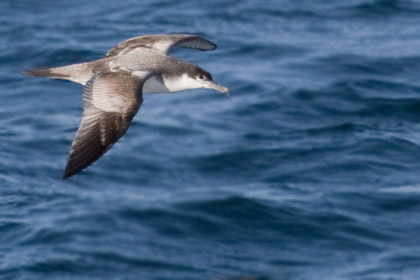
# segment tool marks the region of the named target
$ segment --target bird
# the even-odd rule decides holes
[[[216,90],[228,96],[229,89],[214,82],[211,74],[194,64],[169,56],[169,52],[175,47],[181,47],[206,51],[215,50],[217,45],[197,35],[189,34],[157,34],[134,37],[121,42],[108,51],[105,57],[96,60],[59,67],[24,70],[24,74],[37,77],[45,77],[68,80],[83,85],[83,115],[75,137],[72,143],[62,178],[66,179],[80,172],[96,161],[110,149],[126,132],[143,101],[143,93],[160,93],[177,92],[186,90],[204,88]]]

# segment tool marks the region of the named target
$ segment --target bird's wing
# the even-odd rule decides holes
[[[84,106],[83,105],[84,113],[79,128],[73,141],[66,167],[62,177],[65,179],[77,173],[87,167],[94,162],[111,148],[118,139],[125,134],[132,120],[142,103],[142,87],[144,83],[152,74],[144,71],[144,76],[134,76],[124,72],[116,73],[106,72],[108,73],[99,73],[92,76],[85,86],[83,94]]]
[[[107,53],[106,57],[116,56],[120,55],[125,54],[134,49],[143,47],[144,48],[153,48],[158,50],[167,55],[173,47],[178,46],[188,48],[196,49],[204,51],[214,50],[217,46],[215,44],[201,37],[195,35],[183,34],[174,34],[172,35],[153,35],[134,37],[120,43],[113,48]]]

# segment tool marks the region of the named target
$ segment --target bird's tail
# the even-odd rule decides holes
[[[38,77],[48,77],[58,79],[64,79],[79,83],[84,85],[90,78],[93,74],[86,63],[80,63],[61,67],[49,68],[34,69],[26,70],[22,71],[22,73],[28,75]]]
[[[63,68],[61,67],[57,68],[51,68],[31,69],[22,71],[23,74],[38,77],[44,77],[57,78],[64,79],[68,78],[68,74],[64,73],[62,72],[64,71],[59,71],[60,68]]]

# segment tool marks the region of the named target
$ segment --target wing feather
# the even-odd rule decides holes
[[[142,94],[141,89],[146,78],[142,79],[139,77],[130,75],[129,73],[96,73],[88,82],[85,87],[83,95],[84,103],[84,113],[79,128],[73,141],[66,167],[62,177],[65,179],[75,174],[89,166],[98,159],[110,149],[120,137],[124,135],[130,125],[133,118],[142,104]]]
[[[187,34],[173,34],[171,35],[153,35],[134,37],[120,43],[113,48],[108,52],[106,56],[109,57],[121,55],[125,54],[137,48],[153,48],[158,50],[167,55],[173,47],[177,46],[205,51],[215,50],[216,46],[215,44],[199,36]]]

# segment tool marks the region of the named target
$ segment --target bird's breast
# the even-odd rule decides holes
[[[163,80],[161,75],[157,75],[148,79],[143,86],[143,93],[167,93],[171,92],[166,86]]]

